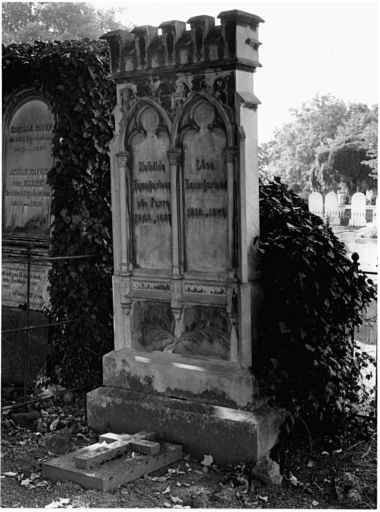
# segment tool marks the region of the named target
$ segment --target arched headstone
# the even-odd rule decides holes
[[[5,111],[3,129],[3,205],[2,216],[3,238],[3,257],[2,276],[3,306],[16,307],[23,306],[27,301],[27,268],[24,261],[25,243],[30,242],[44,254],[47,253],[51,218],[51,190],[47,182],[47,175],[54,163],[52,151],[52,135],[54,124],[54,118],[49,102],[42,94],[32,90],[26,90],[8,99],[5,103]],[[32,262],[31,269],[30,292],[29,297],[31,309],[42,310],[48,303],[48,281],[47,276],[51,265],[47,262]]]
[[[334,192],[329,192],[325,197],[325,216],[327,216],[331,225],[338,225],[339,223],[339,210],[337,194]]]
[[[4,135],[5,151],[4,150],[5,163],[3,170],[4,201],[3,206],[3,236],[17,238],[47,239],[49,235],[51,191],[47,183],[47,174],[53,165],[52,146],[51,142],[54,119],[47,100],[40,95],[32,94],[13,104]]]
[[[366,197],[362,192],[357,192],[352,196],[351,203],[351,224],[355,227],[361,227],[366,225]]]
[[[309,209],[310,212],[321,217],[323,217],[323,196],[318,192],[312,192],[309,197],[308,199]]]

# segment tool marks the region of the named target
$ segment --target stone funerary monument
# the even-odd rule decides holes
[[[259,193],[257,135],[257,107],[259,103],[253,92],[253,76],[258,66],[258,27],[262,18],[237,10],[219,13],[220,25],[215,27],[215,18],[206,15],[193,17],[188,22],[168,21],[158,26],[143,26],[132,29],[132,41],[124,31],[113,31],[101,37],[109,43],[111,59],[110,79],[116,82],[115,135],[110,144],[111,161],[114,256],[114,351],[103,357],[103,387],[88,394],[88,420],[91,427],[103,432],[134,433],[144,429],[154,431],[163,440],[179,443],[196,456],[211,454],[217,463],[238,462],[260,458],[274,445],[281,417],[266,406],[251,369],[255,348],[260,341],[258,321],[261,294],[254,250],[254,238],[259,235]]]

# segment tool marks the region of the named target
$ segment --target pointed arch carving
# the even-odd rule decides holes
[[[152,98],[144,97],[137,101],[122,121],[120,142],[121,150],[128,153],[128,164],[125,169],[126,177],[126,199],[130,222],[129,230],[130,234],[129,241],[132,264],[134,268],[142,268],[148,270],[156,269],[158,261],[163,271],[170,272],[172,265],[171,222],[171,180],[168,153],[170,149],[170,139],[172,124],[166,112]]]
[[[183,191],[182,200],[183,221],[182,225],[184,253],[183,257],[185,272],[212,272],[227,273],[231,265],[229,251],[231,232],[229,227],[232,216],[232,210],[229,206],[233,192],[233,167],[227,165],[225,158],[226,148],[233,146],[233,131],[228,115],[217,100],[205,92],[198,92],[190,97],[173,120],[171,145],[182,150],[182,159],[179,176]]]
[[[172,135],[171,143],[173,148],[180,144],[181,129],[185,128],[188,117],[191,121],[191,114],[198,103],[203,101],[210,104],[215,110],[218,120],[222,125],[226,132],[227,144],[229,147],[234,145],[233,129],[228,114],[218,100],[206,92],[200,91],[199,92],[192,94],[183,105],[180,111],[176,115],[173,120]]]
[[[141,126],[139,126],[139,122],[141,119],[141,115],[146,108],[151,108],[155,110],[159,117],[159,128],[167,131],[170,135],[172,131],[172,123],[166,111],[154,100],[148,97],[143,97],[137,101],[129,111],[122,119],[120,126],[120,151],[126,151],[131,139],[135,132],[141,131]]]

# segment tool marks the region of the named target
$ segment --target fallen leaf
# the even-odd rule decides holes
[[[299,483],[298,479],[290,472],[290,476],[289,480],[292,485],[297,486]]]
[[[324,451],[323,451],[321,455],[327,456],[331,456],[330,455],[328,452]]]
[[[177,487],[181,487],[181,483],[179,482],[176,483]]]
[[[316,462],[310,460],[307,465],[307,467],[311,468],[315,466],[316,464]]]
[[[317,507],[315,506],[319,505],[319,502],[318,502],[314,500],[312,502],[312,506]]]
[[[211,466],[213,462],[213,457],[210,455],[204,455],[204,460],[200,463],[204,466]]]
[[[183,501],[181,498],[175,496],[171,496],[170,498],[172,502],[176,504],[180,504],[184,502]]]
[[[194,470],[194,474],[195,473],[202,475],[203,475],[203,472],[198,470]]]
[[[18,473],[14,472],[6,472],[2,473],[2,474],[9,477],[13,477],[17,476]]]
[[[190,458],[190,454],[184,454],[183,457],[184,460],[189,460]]]
[[[258,498],[265,502],[269,501],[268,500],[268,497],[263,497],[259,495],[258,497],[260,497]]]
[[[170,491],[170,486],[169,486],[165,489],[166,490],[161,493],[164,494],[171,492]]]
[[[165,502],[163,503],[164,507],[168,508],[172,508],[171,504],[167,502]]]
[[[343,450],[341,449],[336,449],[338,450],[333,450],[332,454],[335,455],[341,453],[342,453]]]
[[[22,480],[20,485],[24,486],[28,486],[30,482],[29,477],[28,479]]]
[[[53,502],[45,506],[44,508],[50,509],[51,508],[60,508],[61,506],[59,502],[54,502],[53,500]]]

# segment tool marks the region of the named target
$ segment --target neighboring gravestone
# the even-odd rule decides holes
[[[53,164],[51,141],[54,123],[53,116],[46,101],[40,96],[29,95],[15,104],[8,123],[3,134],[5,145],[5,161],[3,183],[4,188],[3,219],[3,236],[37,238],[45,238],[49,237],[51,192],[47,182],[47,174]]]
[[[313,192],[309,195],[308,199],[309,211],[312,213],[321,217],[323,217],[323,195],[318,192]]]
[[[330,220],[329,219],[330,225],[331,225],[335,226],[339,224],[339,214],[340,210],[339,210],[337,194],[334,192],[330,192],[326,194],[325,199],[325,216],[327,216]]]
[[[52,144],[52,134],[54,119],[48,102],[39,92],[27,91],[6,100],[5,108],[3,135],[4,144],[3,163],[3,256],[5,260],[2,268],[3,288],[2,305],[17,307],[26,303],[26,286],[27,272],[25,262],[18,264],[17,259],[24,259],[26,243],[32,243],[40,256],[46,255],[50,226],[51,189],[47,184],[47,173],[53,167]],[[32,264],[30,304],[32,309],[41,310],[47,303],[47,276],[49,264]]]
[[[358,192],[352,195],[351,202],[351,225],[355,227],[362,227],[366,225],[366,196],[362,193]]]
[[[3,330],[26,326],[26,313],[18,308],[25,309],[27,302],[27,244],[32,244],[34,257],[44,258],[47,256],[50,225],[51,190],[47,183],[47,174],[53,165],[52,144],[52,132],[54,125],[54,119],[48,100],[37,91],[27,90],[8,97],[4,103],[3,128],[3,194],[2,227],[3,242],[2,249],[2,284]],[[31,325],[46,324],[46,316],[40,312],[48,303],[48,272],[51,266],[47,261],[31,262],[29,303],[30,309],[35,311],[29,317]],[[23,365],[25,332],[4,333],[2,343],[2,379],[18,382],[23,380]],[[33,331],[30,336],[31,356],[27,381],[33,380],[46,362],[47,329]],[[19,363],[8,358],[16,350],[21,359]]]
[[[190,31],[182,21],[165,22],[158,27],[143,26],[132,29],[133,40],[129,41],[124,31],[111,32],[102,37],[109,42],[111,58],[111,78],[117,85],[117,104],[114,110],[116,131],[110,145],[111,159],[114,256],[114,304],[115,350],[103,358],[103,387],[88,394],[88,419],[90,427],[130,433],[148,426],[166,440],[176,440],[197,456],[207,453],[223,463],[255,459],[267,453],[276,438],[281,417],[263,405],[267,400],[260,396],[252,369],[252,359],[255,347],[260,342],[258,320],[261,295],[254,248],[255,237],[259,235],[259,190],[257,136],[257,99],[253,93],[253,74],[258,66],[258,25],[262,21],[258,16],[235,10],[219,14],[221,25],[216,27],[213,16],[197,16],[189,19]]]

